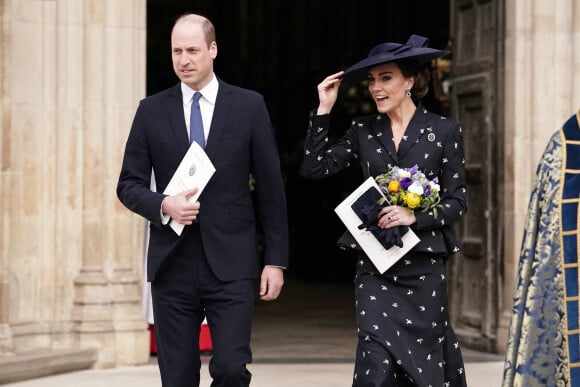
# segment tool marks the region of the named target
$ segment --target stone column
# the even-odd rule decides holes
[[[50,347],[51,324],[55,320],[54,307],[62,305],[67,299],[55,299],[57,286],[53,276],[65,263],[54,259],[56,217],[54,202],[57,195],[55,180],[57,174],[55,124],[55,104],[54,49],[55,45],[54,2],[3,1],[0,10],[2,22],[2,57],[1,61],[2,133],[1,179],[2,213],[1,278],[3,297],[9,303],[2,305],[12,338],[12,352],[19,352]]]
[[[98,366],[143,363],[147,361],[149,354],[147,326],[141,313],[140,287],[143,262],[142,235],[142,222],[119,205],[115,193],[115,187],[125,140],[139,99],[144,95],[145,81],[144,67],[145,59],[145,3],[139,0],[121,2],[109,0],[98,3],[83,3],[83,47],[87,48],[84,52],[83,80],[84,88],[82,97],[84,108],[82,152],[83,156],[83,261],[80,275],[75,279],[76,294],[75,307],[77,327],[82,347],[101,346]]]
[[[7,162],[9,147],[7,143],[9,138],[9,128],[7,124],[10,119],[9,101],[7,97],[7,91],[8,87],[7,82],[10,78],[10,73],[8,64],[9,60],[7,55],[1,55],[0,58],[0,210],[2,214],[7,214],[9,210],[9,165]],[[9,287],[8,280],[9,276],[7,255],[2,253],[0,249],[0,356],[12,353],[13,347],[9,316]],[[3,37],[7,36],[10,28],[8,9],[6,2],[0,2],[0,52],[7,53],[11,48],[11,42]],[[3,230],[9,226],[7,217],[4,216],[0,218],[0,230]],[[0,232],[0,246],[5,246],[7,242],[6,237],[4,232]]]
[[[124,143],[138,102],[145,94],[146,0],[108,0],[88,1],[66,0],[2,0],[0,6],[0,209],[0,355],[18,355],[29,351],[46,353],[48,360],[54,352],[78,351],[90,359],[90,352],[82,349],[93,348],[97,350],[96,367],[145,363],[149,355],[149,335],[141,310],[140,294],[143,265],[142,220],[125,210],[117,201],[115,190]],[[0,363],[0,379],[5,370]]]
[[[110,1],[107,11],[107,28],[109,35],[106,52],[119,59],[114,63],[111,62],[106,71],[106,83],[111,85],[106,100],[111,102],[105,104],[105,114],[107,118],[109,131],[105,142],[109,156],[106,160],[107,180],[107,193],[106,212],[114,215],[111,219],[111,226],[107,234],[107,243],[113,255],[111,282],[113,299],[112,304],[113,322],[116,334],[117,365],[124,364],[144,363],[148,360],[150,349],[148,326],[144,318],[141,307],[144,258],[143,226],[144,220],[123,207],[116,197],[116,187],[126,140],[138,102],[145,95],[146,77],[146,33],[145,29],[146,11],[146,2],[139,0],[133,0],[129,2]]]
[[[503,263],[504,279],[499,308],[501,317],[498,326],[498,352],[505,352],[513,302],[514,281],[516,276],[526,211],[539,159],[550,137],[580,106],[580,56],[575,48],[580,47],[580,8],[575,0],[563,0],[559,1],[543,0],[537,1],[515,0],[505,2],[506,39],[505,44],[505,110],[504,125],[505,129],[504,202],[504,259]]]
[[[0,283],[0,356],[5,355],[12,355],[12,335],[9,323],[8,314],[8,302],[9,304],[8,283]]]
[[[112,252],[107,244],[106,235],[111,226],[111,215],[106,213],[106,204],[109,200],[105,182],[109,180],[105,175],[107,159],[110,154],[105,142],[107,131],[111,131],[105,113],[106,98],[112,85],[106,83],[106,72],[110,61],[114,62],[118,59],[107,53],[105,2],[76,2],[70,1],[70,12],[65,19],[70,23],[74,20],[79,20],[78,30],[71,39],[75,39],[82,54],[73,60],[80,61],[76,70],[68,69],[76,72],[82,87],[74,92],[82,107],[78,130],[76,149],[79,156],[75,161],[76,166],[80,168],[81,179],[77,181],[78,189],[77,199],[82,206],[82,219],[78,226],[81,234],[81,269],[74,281],[75,293],[73,313],[72,317],[81,347],[99,347],[99,365],[105,367],[115,365],[115,347],[111,305],[112,295],[106,268],[107,262],[112,262]],[[75,88],[71,86],[65,90],[70,93]]]

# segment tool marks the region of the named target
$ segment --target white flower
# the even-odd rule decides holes
[[[424,191],[424,190],[420,182],[416,181],[415,181],[408,187],[408,191],[414,193],[418,195],[423,195]]]
[[[404,169],[400,168],[398,168],[397,171],[397,175],[399,176],[399,180],[406,177],[409,178],[412,176],[410,172]]]
[[[429,182],[430,190],[433,192],[439,192],[440,190],[440,185],[432,181]]]

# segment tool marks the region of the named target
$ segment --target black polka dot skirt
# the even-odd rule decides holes
[[[415,254],[403,258],[383,274],[379,274],[367,257],[362,257],[357,264],[357,269],[354,281],[358,337],[358,341],[353,382],[353,387],[373,386],[462,387],[466,386],[463,360],[458,341],[449,321],[447,290],[444,262],[443,258],[425,254]]]

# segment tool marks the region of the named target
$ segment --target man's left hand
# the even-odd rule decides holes
[[[260,284],[260,299],[264,301],[271,301],[277,299],[281,292],[284,282],[283,273],[283,269],[279,267],[273,266],[265,266],[262,272]]]

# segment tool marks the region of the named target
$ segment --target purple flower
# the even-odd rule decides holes
[[[376,177],[375,179],[378,184],[390,203],[408,207],[409,205],[405,198],[409,192],[420,196],[421,202],[410,211],[422,209],[421,210],[433,209],[434,216],[437,218],[437,208],[443,207],[440,204],[438,177],[435,177],[431,182],[416,164],[413,167],[405,168],[394,166],[387,172]],[[398,181],[398,188],[397,192],[393,192],[389,191],[388,186],[391,181]]]
[[[406,177],[404,178],[402,178],[399,183],[401,188],[405,189],[406,190],[413,182],[414,181],[410,178]]]

